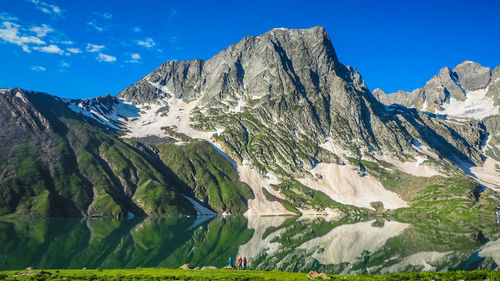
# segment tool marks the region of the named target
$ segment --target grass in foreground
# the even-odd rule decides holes
[[[20,273],[27,273],[31,271],[0,271],[0,280],[194,280],[237,280],[241,281],[246,280],[309,280],[306,273],[297,273],[276,271],[232,270],[221,269],[211,270],[191,270],[156,268],[139,268],[135,269],[117,269],[95,270],[31,270],[32,275],[16,276]],[[479,280],[500,281],[500,271],[458,271],[454,272],[447,272],[435,273],[429,272],[407,273],[395,273],[384,275],[327,275],[332,280],[429,280],[433,280],[437,281],[444,280]]]

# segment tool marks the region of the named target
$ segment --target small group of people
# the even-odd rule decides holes
[[[246,257],[245,256],[242,260],[241,256],[239,256],[236,261],[230,257],[229,256],[228,263],[228,267],[232,268],[243,269],[247,270],[247,265],[248,261]]]

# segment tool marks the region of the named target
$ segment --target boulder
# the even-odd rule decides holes
[[[329,279],[331,278],[324,273],[319,273],[314,271],[310,271],[307,276],[310,279]]]
[[[214,266],[204,266],[200,269],[203,270],[215,270],[218,269]]]
[[[194,267],[192,265],[188,264],[185,264],[179,267],[182,269],[193,269]]]

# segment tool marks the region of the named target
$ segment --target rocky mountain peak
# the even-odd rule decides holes
[[[166,62],[150,74],[120,93],[119,97],[137,104],[150,103],[173,96],[188,102],[198,99],[204,99],[206,104],[214,100],[237,100],[243,96],[260,97],[266,94],[277,95],[282,95],[286,92],[295,92],[299,94],[309,85],[313,88],[319,88],[326,83],[326,77],[332,74],[350,80],[351,72],[338,62],[337,56],[328,35],[323,27],[313,27],[309,29],[275,29],[258,36],[249,36],[223,50],[207,61],[197,60],[178,62]]]
[[[460,82],[462,87],[467,91],[472,91],[482,89],[486,87],[490,81],[491,76],[491,72],[489,67],[484,67],[478,63],[466,60],[454,68],[453,71],[457,76]]]

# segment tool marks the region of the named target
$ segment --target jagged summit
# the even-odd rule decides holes
[[[325,82],[318,79],[324,77],[331,73],[337,73],[342,76],[348,75],[348,71],[338,63],[337,57],[328,35],[323,27],[314,27],[309,29],[283,29],[273,30],[258,36],[249,36],[223,50],[207,61],[200,60],[167,62],[135,84],[119,93],[119,97],[137,104],[150,102],[173,95],[188,102],[201,97],[205,93],[209,92],[219,95],[220,99],[236,94],[252,96],[261,96],[266,93],[280,94],[293,88],[298,92],[309,86],[320,87],[321,82]]]
[[[468,117],[478,119],[483,119],[489,116],[498,114],[498,105],[500,105],[500,65],[493,70],[488,67],[481,66],[480,64],[472,61],[467,60],[454,67],[451,71],[448,67],[442,68],[439,73],[430,79],[424,87],[416,89],[411,92],[399,91],[397,93],[387,94],[379,89],[374,90],[373,93],[381,102],[387,105],[394,104],[399,104],[409,107],[438,114],[445,114],[458,117]]]

